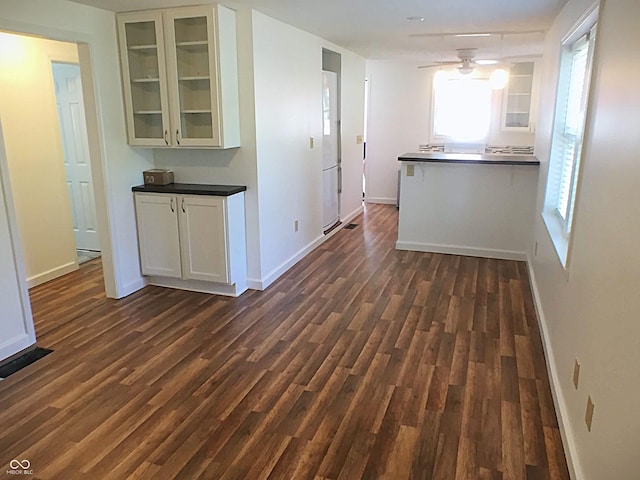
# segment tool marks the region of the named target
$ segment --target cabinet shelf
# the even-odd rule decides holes
[[[202,40],[204,41],[188,41],[176,42],[176,47],[188,47],[201,46],[205,46],[209,45],[207,40]]]
[[[150,45],[130,45],[126,48],[131,51],[148,50],[153,50],[157,49],[157,45],[153,44],[148,44]]]
[[[184,114],[208,114],[212,113],[212,110],[210,109],[190,109],[186,110],[182,110],[181,113]]]
[[[156,83],[160,81],[160,79],[158,78],[132,78],[131,81],[133,83]]]
[[[153,115],[160,114],[163,112],[160,110],[141,110],[137,111],[134,111],[134,114],[137,115]]]
[[[206,80],[210,80],[210,76],[185,76],[183,77],[179,77],[179,81],[195,81]]]

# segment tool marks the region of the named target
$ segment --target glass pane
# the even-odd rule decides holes
[[[197,41],[207,42],[208,38],[207,31],[207,16],[202,17],[180,18],[174,20],[175,34],[175,39],[177,44],[188,42],[199,42]]]
[[[154,114],[134,114],[134,130],[136,138],[163,138],[162,116],[159,112]]]
[[[202,113],[183,113],[181,116],[181,124],[182,128],[181,133],[183,138],[213,138],[213,130],[212,113]]]
[[[143,22],[127,23],[125,26],[126,38],[128,47],[153,46],[157,45],[156,36],[155,21],[147,21]]]

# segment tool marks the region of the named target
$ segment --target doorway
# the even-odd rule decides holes
[[[79,64],[65,63],[53,61],[52,69],[61,140],[63,148],[66,181],[72,217],[77,260],[81,264],[100,256],[100,247],[97,229],[97,218],[95,206],[95,200],[90,161],[88,140]]]
[[[27,284],[30,288],[79,269],[78,248],[87,252],[88,257],[100,256],[95,200],[80,71],[78,44],[3,32],[0,35],[1,50],[0,63],[3,73],[0,79],[0,105],[3,122],[5,150],[21,250],[23,254]],[[81,261],[86,258],[81,251]]]

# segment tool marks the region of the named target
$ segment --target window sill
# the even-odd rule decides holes
[[[567,261],[568,257],[569,242],[569,238],[565,236],[563,227],[560,220],[554,211],[545,209],[541,214],[544,222],[557,254],[564,271],[568,271],[568,265]]]

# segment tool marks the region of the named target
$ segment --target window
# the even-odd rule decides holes
[[[486,137],[490,124],[492,91],[489,80],[473,78],[441,78],[437,73],[434,82],[434,137],[446,138],[461,141],[469,141],[482,140]]]
[[[543,216],[562,264],[566,269],[569,240],[571,232],[582,149],[584,128],[585,124],[593,50],[595,39],[595,25],[592,20],[587,32],[581,35],[577,32],[570,36],[568,41],[563,44],[557,95],[554,126]],[[596,18],[594,13],[588,18]]]

